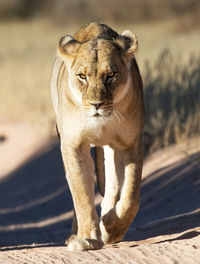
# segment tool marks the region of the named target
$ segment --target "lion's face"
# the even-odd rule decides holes
[[[93,39],[85,43],[80,43],[71,38],[67,43],[62,39],[60,43],[64,42],[61,46],[61,52],[62,56],[65,56],[65,61],[68,71],[68,83],[67,92],[70,92],[72,99],[77,106],[83,109],[85,114],[90,117],[104,117],[112,115],[114,107],[114,105],[120,101],[126,93],[129,88],[130,83],[129,72],[129,62],[130,58],[118,43],[108,40],[99,38]]]

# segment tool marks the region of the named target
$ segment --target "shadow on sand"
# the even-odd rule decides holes
[[[0,246],[3,251],[7,247],[15,248],[20,247],[58,245],[63,245],[71,226],[73,205],[70,192],[64,175],[64,171],[58,143],[51,146],[42,154],[35,155],[32,159],[4,179],[0,181]],[[156,171],[143,180],[141,194],[141,204],[139,213],[125,237],[125,240],[138,240],[159,235],[174,233],[186,230],[199,225],[200,213],[198,210],[200,202],[200,163],[192,164],[186,162],[175,164],[172,166]],[[200,157],[200,153],[197,153],[193,158],[197,161]]]
[[[141,240],[155,236],[172,234],[182,232],[192,228],[199,227],[200,225],[200,168],[200,151],[197,154],[191,155],[189,159],[171,165],[158,170],[156,170],[142,181],[140,210],[136,217],[125,238],[127,240]]]

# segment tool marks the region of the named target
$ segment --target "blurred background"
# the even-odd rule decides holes
[[[130,30],[135,33],[139,41],[139,50],[136,55],[144,83],[146,122],[144,136],[146,154],[172,144],[185,141],[200,134],[200,129],[200,0],[101,0],[0,0],[0,70],[1,74],[0,83],[0,121],[19,122],[24,121],[40,127],[40,133],[48,138],[56,136],[55,125],[55,119],[50,100],[49,85],[51,70],[54,59],[59,38],[66,34],[73,34],[80,26],[93,20],[100,20],[107,24],[119,33],[126,29]]]

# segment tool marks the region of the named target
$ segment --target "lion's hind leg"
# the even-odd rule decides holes
[[[115,151],[114,155],[115,159],[115,174],[106,175],[105,197],[104,198],[102,204],[102,213],[100,225],[102,235],[102,239],[104,243],[112,243],[121,241],[137,213],[139,206],[140,185],[141,179],[141,172],[142,164],[140,156],[139,154],[137,158],[134,154],[135,152],[134,147],[124,151]],[[115,200],[114,202],[113,195],[115,191]],[[136,153],[140,154],[139,151]],[[111,195],[106,195],[107,193]],[[117,187],[117,190],[114,189]]]
[[[104,152],[102,147],[97,147],[99,146],[95,147],[95,151],[96,167],[96,171],[97,181],[98,189],[101,195],[104,196],[105,192],[105,175],[104,158]]]
[[[108,231],[108,226],[112,225],[115,221],[115,217],[113,218],[114,217],[110,213],[115,207],[116,204],[119,198],[120,184],[120,179],[119,174],[116,173],[116,163],[115,165],[116,154],[114,150],[110,147],[105,145],[104,149],[105,163],[105,192],[103,200],[101,204],[101,219],[100,226],[102,239],[104,243],[108,242],[110,237],[110,233]],[[108,220],[105,224],[105,218],[108,214],[110,216],[106,219]],[[117,171],[120,173],[120,170]]]

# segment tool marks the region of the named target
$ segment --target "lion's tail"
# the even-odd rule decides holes
[[[102,147],[95,147],[96,166],[97,183],[99,191],[102,196],[104,196],[105,190],[105,175],[104,158],[104,151]]]

